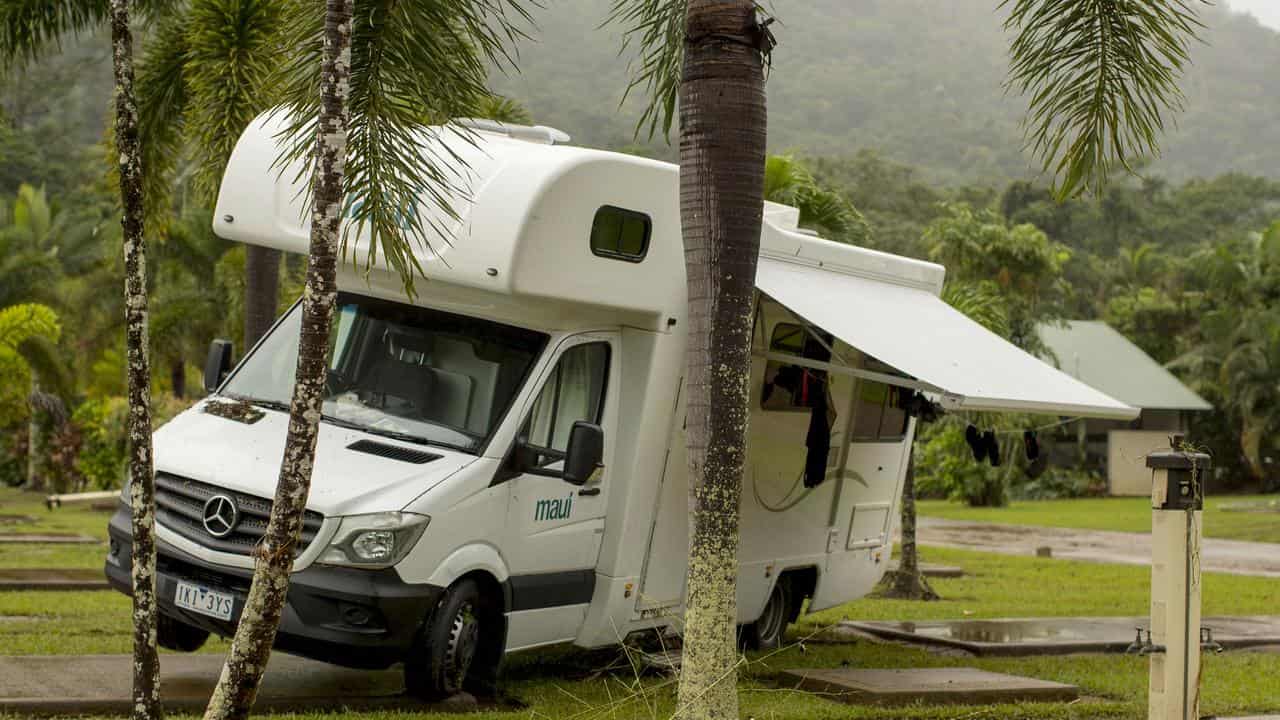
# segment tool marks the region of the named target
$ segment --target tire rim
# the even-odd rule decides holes
[[[461,688],[476,654],[479,645],[480,623],[472,603],[465,603],[456,613],[451,626],[446,658],[446,672],[451,691],[455,691]]]
[[[759,630],[758,635],[761,640],[770,641],[781,635],[785,624],[784,615],[785,611],[781,586],[775,585],[761,617],[756,623]]]

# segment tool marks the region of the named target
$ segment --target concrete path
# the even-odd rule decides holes
[[[1052,557],[1097,562],[1149,565],[1151,557],[1151,539],[1149,534],[974,522],[921,516],[918,521],[918,540],[921,544],[1014,555],[1035,556],[1038,547],[1051,547]],[[1202,545],[1201,564],[1203,571],[1272,577],[1280,577],[1280,544],[1205,538]]]
[[[788,685],[839,701],[854,704],[891,705],[926,704],[958,704],[971,705],[1028,702],[1071,702],[1080,695],[1076,686],[970,668],[857,669],[852,668],[784,670],[782,675]]]
[[[98,569],[23,568],[0,568],[0,592],[9,591],[58,591],[107,590],[109,587],[102,570]]]
[[[0,716],[128,715],[130,710],[131,658],[127,655],[98,655],[94,656],[0,656]],[[365,710],[465,711],[478,709],[476,702],[468,696],[430,706],[405,697],[400,669],[380,671],[352,670],[276,653],[272,654],[254,710],[258,712],[305,711],[342,709]],[[165,654],[161,658],[163,703],[167,712],[202,712],[217,680],[224,657],[220,654],[180,655]]]

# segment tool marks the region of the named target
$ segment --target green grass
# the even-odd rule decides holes
[[[1034,501],[1016,501],[1004,508],[974,508],[960,503],[938,500],[917,501],[919,515],[958,520],[1146,533],[1151,531],[1151,510],[1149,498],[1087,498]],[[1212,496],[1207,498],[1204,516],[1204,532],[1206,537],[1263,542],[1280,543],[1280,513],[1229,512],[1220,509],[1221,505],[1273,500],[1277,497],[1273,496]]]
[[[59,568],[101,568],[105,559],[107,530],[110,513],[90,510],[87,505],[67,506],[50,511],[44,507],[44,495],[0,486],[0,515],[27,515],[36,518],[36,523],[0,524],[0,533],[76,533],[94,537],[104,541],[98,545],[16,545],[0,544],[0,568],[54,567]]]
[[[745,660],[740,686],[743,717],[784,720],[834,720],[838,718],[1145,718],[1146,660],[1123,655],[1084,655],[1036,658],[977,658],[948,656],[896,645],[865,642],[834,645],[798,641],[841,618],[911,620],[1009,616],[1146,615],[1149,569],[924,547],[924,560],[963,566],[966,577],[932,581],[945,600],[928,604],[870,598],[804,617],[792,633],[792,646],[775,654],[753,654]],[[873,668],[968,666],[1078,684],[1090,699],[1080,703],[957,707],[871,708],[848,706],[789,689],[778,677],[779,670],[800,667],[846,666]],[[506,690],[528,706],[513,712],[468,715],[477,718],[602,718],[633,720],[668,717],[675,708],[674,687],[669,680],[649,675],[638,681],[628,668],[597,672],[619,656],[619,651],[586,652],[563,649],[513,655],[507,664]],[[0,593],[0,616],[27,616],[33,619],[0,621],[0,646],[5,654],[127,653],[130,645],[128,598],[113,592],[50,593]],[[1244,714],[1280,711],[1280,655],[1231,652],[1204,660],[1203,714]],[[1208,573],[1203,581],[1205,614],[1264,614],[1277,612],[1280,580]],[[416,720],[449,715],[359,712],[324,716],[336,720]],[[210,643],[203,652],[224,653],[228,645],[222,641]],[[320,715],[298,715],[297,720],[320,720]]]

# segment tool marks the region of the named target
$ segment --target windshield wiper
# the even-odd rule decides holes
[[[372,427],[326,414],[322,414],[322,420],[337,426],[364,432],[407,442],[424,445],[440,445],[426,438],[408,433]]]
[[[290,407],[289,403],[274,400],[257,398],[232,394],[225,394],[226,397],[260,407],[275,410],[286,413],[290,412]]]

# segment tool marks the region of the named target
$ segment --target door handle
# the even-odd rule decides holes
[[[578,496],[596,496],[600,494],[601,490],[599,487],[593,487],[589,488],[583,488],[578,491]]]

